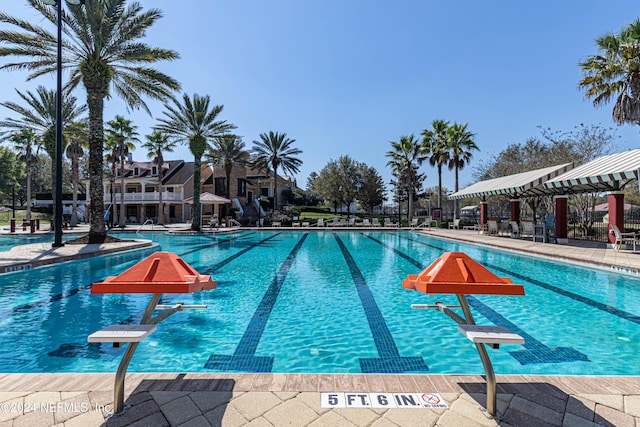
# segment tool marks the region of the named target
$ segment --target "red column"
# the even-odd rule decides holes
[[[480,201],[480,223],[485,225],[488,221],[488,204],[486,201],[482,201],[481,203]]]
[[[554,196],[555,202],[555,229],[556,233],[557,243],[562,244],[568,244],[568,223],[567,219],[568,213],[568,196],[564,195]]]
[[[520,218],[519,216],[520,212],[520,203],[519,199],[511,199],[510,202],[510,220],[513,221],[519,222]]]
[[[620,191],[614,192],[609,192],[607,197],[608,197],[609,230],[612,230],[612,225],[616,225],[619,228],[621,232],[624,232],[624,193]],[[615,238],[609,231],[608,236],[610,244],[615,244]]]

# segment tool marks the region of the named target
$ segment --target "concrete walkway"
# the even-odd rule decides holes
[[[486,401],[484,378],[478,375],[268,374],[226,374],[130,373],[127,377],[125,394],[127,409],[121,414],[110,417],[113,405],[113,374],[0,374],[0,427],[37,426],[311,426],[591,426],[599,425],[640,427],[640,377],[510,376],[497,375],[498,387],[497,417],[489,418],[483,411]],[[555,245],[479,234],[475,231],[430,229],[422,232],[442,238],[492,246],[503,250],[516,251],[610,269],[624,269],[627,274],[637,274],[640,255],[626,251],[615,252],[602,244],[571,241],[569,245]],[[357,394],[382,393],[439,393],[448,408],[322,408],[321,393],[352,393]],[[58,257],[96,255],[112,249],[109,245],[89,248],[74,254],[62,253],[76,245],[69,245],[52,250],[49,242],[45,252],[29,249],[0,253],[0,266],[28,262],[37,263],[37,258],[54,260]]]

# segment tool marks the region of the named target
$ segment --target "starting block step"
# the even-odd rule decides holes
[[[458,327],[459,331],[474,343],[497,344],[524,344],[524,338],[506,328],[499,326],[483,326],[459,324]]]
[[[111,325],[95,332],[88,336],[88,342],[111,342],[115,343],[134,342],[139,342],[157,330],[156,325],[145,325],[133,324],[119,325]]]

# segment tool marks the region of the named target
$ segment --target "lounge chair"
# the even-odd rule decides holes
[[[419,219],[416,217],[417,218],[412,218],[410,225],[411,228],[416,228],[418,227],[418,223]]]
[[[371,227],[371,223],[370,223],[369,219],[363,219],[362,225],[364,226],[362,227]]]
[[[296,222],[298,221],[292,223],[292,227],[300,227],[300,222]]]
[[[310,225],[310,223],[308,222],[302,222],[302,227],[309,227]]]
[[[356,218],[354,217],[353,217],[349,219],[348,226],[350,227],[354,227],[356,225],[355,220],[356,222]]]
[[[392,223],[390,219],[391,218],[385,218],[384,221],[384,227],[395,227],[395,224]]]
[[[634,232],[621,232],[619,228],[615,225],[611,225],[611,234],[615,236],[615,241],[612,248],[616,251],[620,250],[622,244],[628,245],[632,245],[634,253],[636,250],[636,246],[638,242],[639,235]]]
[[[324,227],[325,225],[324,223],[324,219],[322,218],[318,218],[316,225],[318,227]]]
[[[448,223],[449,227],[449,229],[459,229],[460,219],[454,219],[454,221]]]
[[[373,218],[372,221],[372,226],[375,227],[381,227],[381,225],[378,218]]]

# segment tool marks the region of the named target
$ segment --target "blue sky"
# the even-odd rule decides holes
[[[144,8],[157,7],[165,14],[144,40],[152,46],[174,49],[182,58],[158,67],[179,80],[187,93],[209,94],[215,104],[224,104],[223,118],[235,124],[249,149],[261,133],[271,131],[286,132],[303,152],[298,184],[304,188],[309,173],[320,170],[331,160],[346,154],[377,169],[388,184],[391,177],[385,154],[390,148],[389,141],[427,129],[435,118],[468,124],[480,149],[467,168],[460,173],[461,189],[473,182],[473,171],[479,160],[490,158],[511,143],[519,143],[539,134],[538,125],[567,132],[580,123],[616,127],[621,149],[638,148],[639,127],[615,126],[611,119],[612,104],[596,110],[576,87],[581,75],[577,62],[596,53],[594,39],[608,32],[616,32],[640,15],[637,1],[542,1],[532,2],[494,1],[447,1],[275,0],[271,1],[167,0],[140,0]],[[14,72],[0,73],[0,100],[18,100],[13,88],[32,89],[38,84],[54,87],[54,75],[25,84],[25,74]],[[128,113],[121,99],[113,98],[106,103],[105,121],[120,113],[132,119],[142,135],[149,133],[156,120],[141,111]],[[41,19],[21,0],[3,0],[2,11],[41,23]],[[427,177],[426,186],[437,186],[436,170],[423,165]],[[442,184],[453,190],[454,173],[445,169]],[[186,147],[180,147],[172,157],[193,159]],[[162,104],[150,102],[154,117],[161,117]],[[142,160],[146,154],[139,148],[133,157]],[[0,111],[4,119],[10,112]]]

